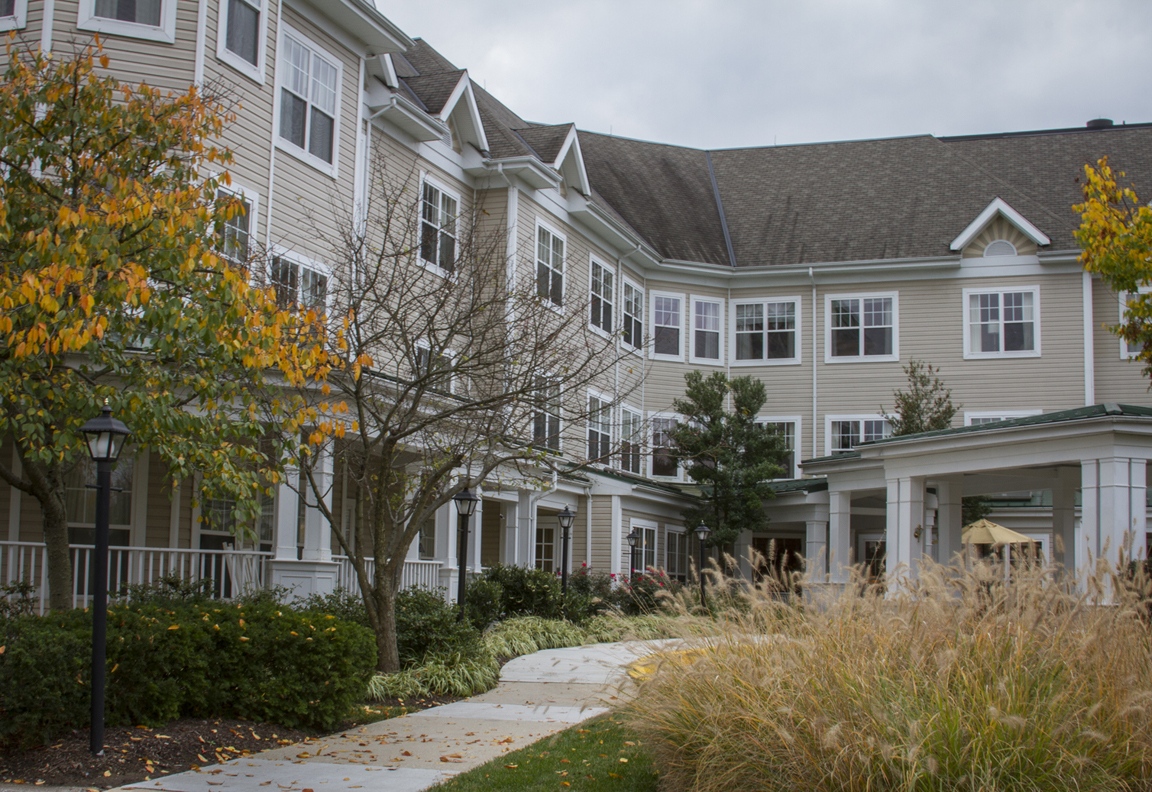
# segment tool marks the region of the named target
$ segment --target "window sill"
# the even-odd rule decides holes
[[[973,352],[965,353],[963,357],[966,360],[996,360],[1005,359],[1038,358],[1042,356],[1039,350],[1028,350],[1030,351],[994,352]]]
[[[261,86],[265,84],[265,79],[263,65],[254,66],[243,58],[222,47],[217,53],[217,60],[224,64],[248,79]]]
[[[841,356],[826,355],[825,364],[855,363],[869,363],[892,362],[899,362],[901,358],[896,354],[890,354],[888,355]]]
[[[334,180],[338,179],[338,171],[337,162],[335,156],[333,162],[329,163],[313,155],[278,136],[275,145],[278,150],[282,151]]]
[[[97,17],[93,17],[77,24],[77,29],[93,32],[124,37],[153,41],[169,44],[175,44],[175,36],[174,29],[168,29],[166,25],[160,27]]]
[[[802,359],[798,358],[778,359],[746,360],[734,360],[730,362],[730,366],[734,368],[742,368],[762,366],[777,366],[798,365],[802,363]]]

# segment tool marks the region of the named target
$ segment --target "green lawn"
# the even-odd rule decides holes
[[[438,792],[512,792],[518,790],[553,790],[557,792],[657,792],[657,777],[649,757],[642,747],[619,723],[619,716],[609,713],[568,729],[525,748],[505,755],[435,787]]]

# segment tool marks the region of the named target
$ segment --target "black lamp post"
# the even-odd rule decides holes
[[[95,589],[93,599],[93,629],[91,668],[90,750],[95,755],[102,755],[104,750],[104,717],[109,536],[109,520],[112,470],[129,432],[124,424],[111,416],[111,409],[105,404],[100,417],[88,421],[80,428],[87,438],[90,456],[97,466],[97,495],[95,529]]]
[[[466,488],[452,497],[458,510],[458,545],[457,549],[459,560],[458,600],[458,609],[457,621],[461,621],[464,615],[466,580],[467,542],[469,527],[469,519],[475,512],[479,498]]]
[[[701,606],[706,609],[705,584],[705,576],[704,572],[705,558],[705,543],[710,535],[711,529],[703,522],[694,529],[699,545],[699,556],[700,560],[698,574],[699,574],[701,591]]]
[[[630,548],[630,555],[629,582],[633,578],[635,570],[635,559],[636,549],[639,543],[641,537],[637,529],[634,528],[626,537]]]
[[[570,531],[575,517],[575,513],[569,510],[567,504],[562,511],[558,514],[558,519],[562,534],[562,598],[566,606],[566,600],[568,577],[568,563]]]

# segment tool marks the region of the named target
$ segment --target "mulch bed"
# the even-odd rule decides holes
[[[222,762],[315,737],[315,733],[246,721],[221,719],[179,719],[160,728],[132,727],[106,728],[104,756],[94,757],[89,750],[89,733],[87,729],[71,731],[48,744],[20,752],[0,754],[0,782],[4,783],[107,789]],[[429,698],[384,701],[373,708],[395,708],[395,715],[452,702],[455,698],[434,696]],[[358,722],[348,721],[337,732],[359,726]]]

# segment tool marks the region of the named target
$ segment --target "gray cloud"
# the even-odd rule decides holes
[[[1152,69],[1152,4],[1144,0],[767,0],[573,0],[555,5],[532,0],[424,0],[420,4],[375,0],[381,11],[413,36],[422,37],[524,118],[549,123],[573,122],[589,130],[691,146],[722,148],[922,134],[948,135],[1076,126],[1100,116],[1131,122],[1150,121],[1148,82]]]

